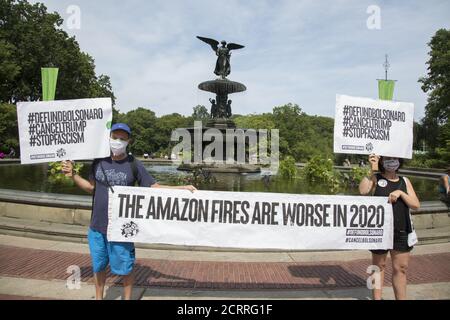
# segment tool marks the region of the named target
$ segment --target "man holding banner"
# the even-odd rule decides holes
[[[395,297],[400,300],[406,299],[406,286],[407,282],[406,273],[408,267],[410,252],[413,246],[418,241],[413,228],[409,209],[418,209],[420,204],[413,187],[410,181],[406,177],[398,176],[397,172],[403,161],[403,159],[391,157],[381,157],[371,154],[369,158],[372,173],[370,177],[365,177],[361,182],[359,186],[359,190],[362,195],[369,195],[389,197],[389,201],[393,207],[394,227],[393,250],[371,250],[372,254],[372,263],[379,268],[381,287],[373,289],[373,296],[376,301],[381,299],[385,265],[388,252],[390,252],[392,261],[393,273],[392,279]],[[374,173],[379,169],[380,173]]]
[[[127,155],[126,148],[130,141],[131,130],[125,123],[116,123],[111,128],[110,141],[109,141],[111,153],[109,157],[94,160],[88,181],[73,172],[73,165],[71,161],[63,161],[63,171],[67,177],[71,177],[77,186],[87,192],[93,194],[93,201],[91,221],[88,237],[96,289],[96,299],[102,299],[106,278],[106,268],[109,263],[112,274],[123,275],[124,293],[125,300],[131,299],[133,280],[133,270],[135,259],[135,253],[134,242],[115,242],[107,240],[108,214],[108,191],[114,192],[114,186],[134,186],[136,182],[142,187],[184,189],[192,191],[197,190],[193,185],[181,186],[160,186],[156,181],[146,170],[141,162]]]

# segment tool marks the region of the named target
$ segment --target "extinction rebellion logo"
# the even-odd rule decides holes
[[[60,158],[65,156],[66,154],[66,152],[64,148],[61,148],[57,150],[57,156]]]
[[[373,150],[373,146],[371,142],[370,142],[365,145],[367,146],[365,146],[367,151],[370,152]]]
[[[122,236],[129,238],[135,236],[136,236],[139,231],[138,225],[132,221],[131,222],[123,224],[121,229],[122,233]]]

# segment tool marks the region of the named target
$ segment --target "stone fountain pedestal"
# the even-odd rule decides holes
[[[244,84],[224,78],[214,80],[206,81],[199,84],[198,87],[201,90],[210,92],[216,94],[216,99],[210,99],[211,105],[211,117],[202,129],[202,136],[205,131],[211,128],[219,130],[222,134],[224,156],[223,163],[207,163],[203,161],[200,163],[184,163],[179,166],[177,170],[191,171],[197,169],[207,170],[213,172],[242,173],[246,173],[261,172],[260,165],[248,164],[248,157],[246,157],[246,163],[239,163],[236,161],[237,149],[237,142],[234,143],[234,151],[235,159],[233,159],[234,163],[225,163],[226,151],[225,145],[231,134],[226,130],[233,129],[239,129],[231,118],[231,100],[228,100],[228,95],[234,93],[246,91],[246,87]],[[193,146],[194,128],[187,128],[192,137],[191,146]],[[202,143],[202,155],[204,149],[212,142],[207,141]],[[249,144],[246,141],[246,150]],[[233,162],[230,158],[228,162]]]

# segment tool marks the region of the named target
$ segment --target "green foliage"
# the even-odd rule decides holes
[[[17,121],[14,103],[18,101],[35,101],[41,98],[41,67],[52,66],[59,68],[59,72],[55,99],[71,99],[95,97],[110,97],[115,100],[110,78],[105,75],[96,76],[94,59],[88,54],[81,51],[75,37],[70,37],[62,28],[63,20],[57,12],[49,13],[42,3],[31,4],[25,0],[0,0],[0,144],[3,148],[13,146],[19,155]],[[334,185],[335,176],[329,171],[321,175],[312,168],[319,158],[339,164],[347,157],[354,163],[361,157],[359,155],[333,154],[333,118],[307,115],[297,104],[290,103],[274,107],[270,113],[231,116],[239,128],[278,129],[280,140],[279,148],[281,157],[291,157],[297,162],[305,162],[315,159],[310,165],[309,174],[311,178],[318,176]],[[414,147],[421,150],[424,141],[429,155],[414,157],[409,165],[439,167],[447,166],[450,161],[450,125],[448,121],[450,110],[450,30],[440,29],[431,39],[427,75],[419,80],[424,92],[428,93],[428,102],[424,119],[419,123],[414,123]],[[175,113],[157,117],[152,110],[141,108],[122,114],[117,108],[112,109],[114,122],[125,122],[133,129],[133,141],[130,146],[130,151],[139,156],[147,152],[169,154],[172,146],[170,139],[172,130],[176,128],[184,128],[192,126],[194,120],[208,121],[209,116],[208,109],[204,106],[194,106],[192,115],[188,117]]]
[[[280,140],[280,154],[283,156],[290,156],[299,162],[305,162],[315,156],[319,156],[333,159],[332,138],[333,140],[333,127],[334,123],[332,118],[317,116],[310,116],[304,113],[298,105],[290,103],[285,105],[273,108],[273,112],[269,113],[245,115],[236,115],[233,119],[238,127],[244,128],[263,129],[278,129]]]
[[[345,172],[340,173],[341,179],[341,187],[344,188],[350,187],[351,188],[356,188],[359,184],[363,178],[369,176],[371,171],[369,166],[364,166],[366,167],[352,167],[350,172],[349,173]]]
[[[428,159],[423,161],[424,164],[440,167],[448,165],[450,158],[450,126],[449,122],[450,112],[450,30],[445,29],[441,29],[437,31],[428,44],[431,50],[429,53],[430,57],[427,63],[428,67],[428,74],[424,77],[420,78],[419,81],[422,85],[422,90],[428,94],[428,101],[425,110],[425,115],[417,131],[419,136],[417,140],[420,142],[425,141],[429,152]]]
[[[156,130],[155,126],[156,122],[156,116],[154,112],[141,107],[136,109],[129,112],[122,117],[121,116],[120,122],[127,123],[130,127],[132,131],[132,142],[128,150],[134,154],[138,154],[142,155],[143,153],[155,151],[156,144],[155,143],[155,138]]]
[[[359,167],[352,167],[350,171],[346,171],[340,172],[333,167],[333,161],[330,159],[326,159],[316,156],[307,162],[301,173],[301,175],[307,182],[312,183],[324,184],[327,186],[330,193],[335,193],[342,192],[348,188],[356,188],[364,177],[370,175],[370,170],[369,166]]]
[[[167,154],[170,155],[172,147],[171,138],[172,131],[178,128],[184,128],[188,127],[192,125],[192,117],[186,117],[180,114],[176,113],[169,114],[164,115],[158,118],[155,124],[156,132],[154,137],[156,146],[156,150],[162,151]]]
[[[413,156],[411,160],[407,160],[404,165],[405,167],[420,168],[424,168],[425,166],[425,164],[428,159],[428,155],[426,154],[413,154]]]
[[[48,173],[48,179],[49,183],[54,184],[58,184],[71,185],[75,184],[71,178],[65,176],[62,172],[62,163],[60,162],[51,162],[50,164],[49,162]],[[74,174],[79,174],[81,169],[83,168],[84,164],[80,163],[74,163],[73,168]]]
[[[330,159],[325,159],[318,156],[315,156],[308,161],[302,171],[302,175],[308,182],[313,183],[325,183],[331,192],[336,192],[340,189],[341,183],[341,177],[339,173],[333,169],[333,161]]]
[[[94,60],[91,56],[81,51],[77,42],[74,37],[70,37],[62,28],[63,20],[58,13],[48,13],[46,7],[41,3],[31,4],[24,0],[1,0],[0,5],[0,20],[1,24],[0,33],[0,102],[16,103],[18,101],[37,101],[41,96],[41,67],[55,66],[59,68],[55,100],[97,97],[110,97],[115,100],[109,77],[104,75],[96,76]]]
[[[237,126],[237,127],[247,129],[275,129],[275,124],[273,120],[273,115],[270,113],[264,113],[262,114],[253,114],[242,116],[244,115],[236,115],[233,119]]]
[[[297,168],[295,164],[295,159],[291,156],[287,156],[286,158],[280,161],[279,170],[279,175],[284,178],[291,179],[295,178],[297,174]]]
[[[198,105],[193,108],[192,118],[196,121],[202,121],[203,124],[206,124],[210,117],[210,115],[207,108],[205,106],[201,105]]]
[[[308,181],[313,182],[327,180],[333,171],[333,162],[329,159],[325,159],[315,156],[308,161],[303,169],[303,172]]]
[[[429,52],[430,58],[427,63],[428,67],[428,75],[418,80],[422,83],[422,90],[427,93],[429,93],[428,102],[426,109],[426,118],[435,119],[440,124],[447,123],[450,115],[450,39],[450,30],[442,29],[437,31],[428,44],[430,47],[431,51]]]
[[[12,83],[19,74],[21,69],[21,67],[14,62],[13,59],[14,52],[16,48],[14,45],[2,39],[0,41],[0,77],[2,85],[0,87],[0,97],[6,97],[10,95],[9,91],[10,87],[3,85],[8,83]]]
[[[447,148],[436,148],[436,156],[430,158],[430,154],[414,154],[412,159],[405,162],[405,167],[418,168],[446,168],[450,162],[450,155],[448,151],[446,151],[450,149],[450,146],[447,146]]]
[[[192,125],[192,117],[186,117],[177,113],[174,113],[157,117],[154,112],[148,109],[140,107],[125,114],[118,113],[114,122],[123,122],[128,124],[132,130],[132,140],[129,149],[133,154],[140,155],[147,153],[153,153],[170,155],[172,145],[170,140],[172,131],[177,128],[185,128]]]
[[[352,167],[350,176],[352,180],[356,182],[358,185],[362,180],[363,178],[369,176],[371,172],[369,165],[364,167]]]
[[[19,147],[18,134],[18,128],[17,119],[16,106],[11,104],[0,103],[0,146],[8,152],[9,152],[9,147],[13,147],[16,151],[16,157],[18,154]]]

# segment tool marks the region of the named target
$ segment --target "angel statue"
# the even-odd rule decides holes
[[[210,45],[215,52],[218,57],[216,62],[216,66],[214,72],[217,75],[224,79],[229,75],[231,70],[230,63],[230,59],[231,55],[230,50],[239,49],[244,48],[244,46],[238,44],[232,43],[228,43],[228,45],[226,41],[220,41],[221,45],[219,48],[219,42],[213,39],[197,36],[197,38]]]

